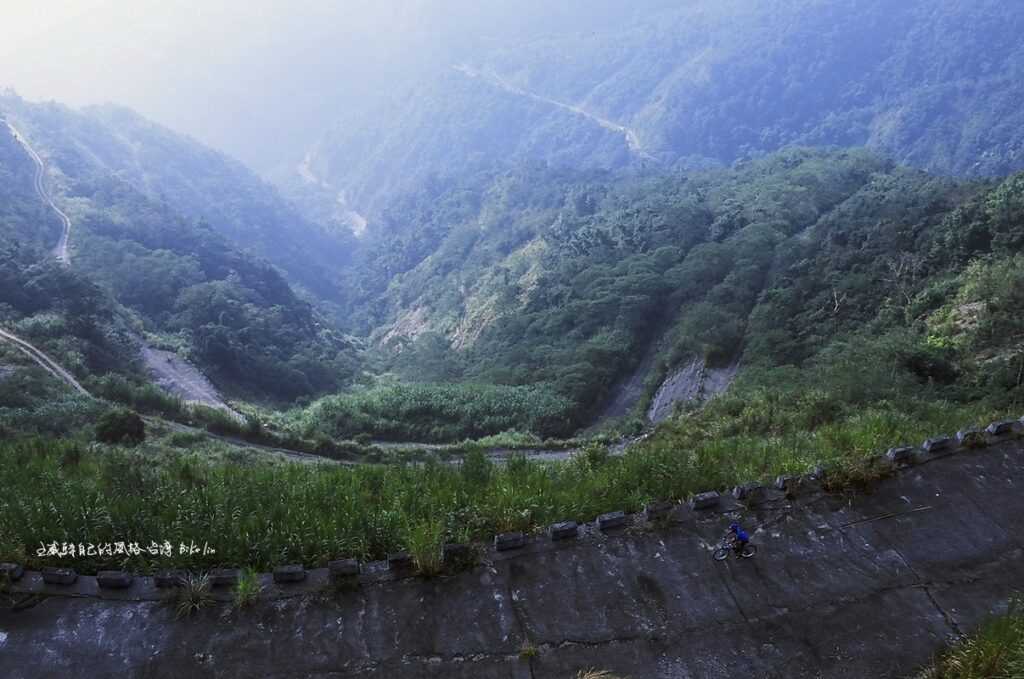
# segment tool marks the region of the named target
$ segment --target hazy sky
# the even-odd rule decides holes
[[[282,138],[302,144],[323,130],[305,129],[321,125],[324,110],[354,104],[373,90],[387,70],[389,59],[400,58],[403,46],[398,37],[407,34],[420,2],[416,0],[303,0],[299,3],[262,0],[16,0],[0,0],[0,86],[12,87],[27,100],[51,99],[74,105],[113,102],[129,106],[162,123],[215,145],[265,170],[279,160]],[[273,133],[275,144],[266,143]]]
[[[264,172],[300,158],[304,149],[350,109],[393,89],[398,80],[419,78],[424,69],[446,65],[478,47],[541,34],[560,26],[589,31],[588,22],[607,22],[642,5],[670,4],[681,0],[421,0],[57,0],[0,0],[0,87],[11,87],[28,100],[54,100],[76,106],[110,102],[126,105],[163,124],[226,151]]]

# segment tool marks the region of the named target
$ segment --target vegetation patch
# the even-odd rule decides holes
[[[459,466],[433,460],[412,464],[342,466],[276,463],[158,452],[141,455],[129,449],[90,449],[78,443],[42,440],[0,443],[0,553],[25,553],[28,566],[68,565],[56,557],[36,556],[37,550],[53,542],[171,541],[176,549],[171,556],[86,557],[73,564],[82,571],[121,566],[147,572],[172,567],[248,566],[264,572],[291,562],[317,568],[338,557],[381,559],[391,552],[409,550],[425,573],[439,571],[442,544],[488,539],[502,531],[534,531],[560,520],[590,521],[600,513],[621,509],[637,511],[652,500],[685,498],[693,493],[753,481],[771,482],[777,474],[802,474],[821,463],[857,471],[865,459],[901,442],[917,443],[958,423],[981,425],[1012,413],[984,404],[968,406],[928,400],[901,399],[899,411],[887,402],[855,410],[814,428],[803,426],[817,411],[819,400],[804,401],[767,391],[759,397],[720,399],[703,411],[674,422],[618,457],[595,445],[565,463],[533,461],[521,455],[496,465],[480,451],[470,452]],[[216,554],[179,554],[176,547],[181,544],[211,545]]]
[[[1017,679],[1024,676],[1024,614],[1019,600],[1015,600],[1006,614],[989,620],[975,633],[961,640],[939,656],[933,665],[919,674],[916,679]]]
[[[96,437],[98,441],[106,443],[132,445],[137,445],[143,442],[146,437],[145,425],[141,417],[136,413],[126,410],[113,410],[104,414],[96,424]]]
[[[256,603],[263,588],[260,584],[258,575],[256,571],[250,568],[244,568],[241,573],[233,591],[233,603],[234,607],[239,609],[249,607]]]
[[[537,436],[568,436],[571,432],[571,413],[574,403],[543,386],[511,386],[472,384],[415,384],[385,385],[345,395],[325,397],[306,410],[295,413],[294,418],[299,429],[306,437],[321,432],[332,438],[348,438],[366,432],[377,438],[398,441],[454,442],[469,438],[487,437],[521,427]]]
[[[179,587],[175,588],[169,596],[168,602],[173,606],[176,616],[180,618],[187,617],[213,604],[214,600],[212,595],[210,578],[207,574],[197,575],[191,574],[184,577]]]

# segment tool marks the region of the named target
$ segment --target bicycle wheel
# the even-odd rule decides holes
[[[755,545],[747,544],[744,548],[740,555],[741,557],[746,558],[750,558],[756,555],[757,549]]]
[[[719,547],[713,551],[712,556],[714,560],[719,561],[726,559],[728,556],[730,549],[725,547]]]

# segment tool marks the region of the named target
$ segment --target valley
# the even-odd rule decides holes
[[[1017,465],[1024,428],[1024,77],[1024,6],[989,0],[746,3],[740,0],[523,3],[426,2],[234,10],[230,0],[203,11],[203,30],[170,5],[144,13],[161,36],[120,18],[125,55],[85,92],[73,82],[63,97],[23,96],[0,81],[0,616],[0,653],[26,679],[88,666],[96,676],[441,676],[680,679],[697,676],[917,676],[921,679],[1003,679],[1016,659],[1007,654],[991,674],[951,674],[960,657],[1024,636],[1024,620],[1012,600],[1020,548],[1003,518],[1019,510]],[[759,553],[717,562],[709,556],[726,524],[746,525]],[[77,545],[163,542],[215,549],[84,551]],[[106,4],[74,26],[101,45]],[[201,79],[176,73],[205,48],[211,51]],[[119,103],[120,75],[139,111]],[[46,547],[75,545],[74,558]]]

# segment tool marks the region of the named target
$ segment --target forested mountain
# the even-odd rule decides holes
[[[288,402],[298,397],[338,389],[349,381],[356,368],[355,348],[318,310],[295,294],[279,270],[267,261],[236,247],[205,220],[188,217],[157,195],[156,184],[147,190],[132,180],[173,172],[171,163],[154,158],[135,164],[136,174],[97,155],[111,140],[110,133],[84,116],[53,106],[33,106],[20,103],[7,113],[47,165],[39,181],[71,220],[70,267],[60,266],[50,253],[62,229],[53,212],[42,200],[35,183],[36,166],[26,149],[16,140],[6,125],[0,126],[0,172],[4,178],[0,211],[0,279],[0,313],[6,326],[47,347],[82,378],[100,378],[111,372],[140,378],[138,333],[147,332],[154,341],[179,350],[232,395],[254,399]],[[232,188],[243,203],[245,186]],[[263,235],[282,236],[270,227]]]
[[[520,421],[546,435],[567,435],[586,423],[655,342],[660,342],[651,386],[670,369],[696,356],[718,364],[739,362],[748,375],[787,366],[809,366],[849,354],[851,343],[891,368],[893,381],[948,386],[948,398],[977,398],[993,380],[1010,382],[1021,364],[1020,330],[996,298],[1016,298],[1020,283],[1013,274],[1024,221],[1022,176],[1000,183],[962,182],[899,166],[870,152],[792,148],[725,170],[615,178],[605,173],[530,167],[477,175],[448,190],[426,189],[394,204],[369,231],[352,279],[346,316],[370,335],[386,367],[411,382],[505,385],[533,390]],[[311,418],[351,433],[364,407],[384,416],[403,410],[402,399],[380,393],[366,404],[328,399]],[[979,345],[941,338],[934,328],[957,335],[956,322],[938,323],[938,317],[962,314],[962,296],[974,324],[1010,322],[1005,331],[984,333]],[[433,402],[420,393],[405,422],[428,422],[458,400],[450,394]],[[976,307],[975,276],[999,288],[983,309]],[[977,346],[989,349],[984,372],[977,371]],[[517,412],[513,391],[504,412]]]
[[[373,218],[397,195],[428,180],[445,182],[470,172],[540,160],[557,167],[619,168],[634,165],[692,168],[750,158],[791,144],[869,146],[899,162],[944,175],[999,176],[1024,168],[1024,120],[1018,103],[1024,99],[1024,5],[996,0],[865,0],[860,2],[703,0],[672,4],[650,0],[618,12],[594,11],[594,19],[581,25],[554,15],[542,26],[488,34],[488,40],[468,39],[429,75],[368,109],[347,111],[312,150],[304,167],[335,196],[341,191],[352,207]]]
[[[124,309],[160,343],[182,350],[236,396],[287,401],[341,391],[291,415],[310,433],[446,440],[516,429],[565,437],[585,426],[641,361],[655,355],[648,392],[666,372],[693,358],[744,366],[743,375],[826,362],[868,327],[892,341],[866,351],[891,358],[908,380],[947,387],[955,399],[1020,361],[1012,339],[989,338],[996,366],[979,373],[978,352],[936,337],[936,313],[953,314],[975,277],[1011,271],[1019,213],[1019,177],[998,181],[1024,164],[1021,118],[1024,8],[986,0],[835,3],[805,0],[766,3],[646,0],[634,6],[600,2],[579,22],[580,3],[482,31],[502,11],[485,9],[446,36],[475,35],[423,55],[413,86],[398,78],[383,94],[345,112],[313,149],[296,149],[299,174],[288,183],[305,216],[243,166],[123,109],[108,106],[78,111],[3,97],[2,106],[49,163],[45,180],[74,223],[71,272],[41,263],[60,226],[32,194],[32,165],[12,139],[3,139],[7,200],[3,214],[14,300],[43,299],[23,288],[31,265],[65,285],[89,285],[91,299],[115,319]],[[351,336],[367,338],[371,387],[344,393],[360,367]],[[11,319],[24,324],[37,310],[11,303]],[[1012,298],[1013,277],[994,284]],[[289,281],[314,294],[297,296]]]
[[[78,112],[56,104],[30,104],[11,94],[0,98],[0,110],[17,123],[28,137],[47,149],[53,168],[72,180],[85,173],[115,176],[147,199],[165,204],[177,213],[192,220],[201,219],[237,249],[251,252],[283,269],[293,282],[303,285],[320,298],[331,300],[337,296],[337,271],[348,259],[352,234],[345,230],[330,232],[303,217],[276,190],[238,162],[149,121],[126,109],[113,106],[91,107]]]

